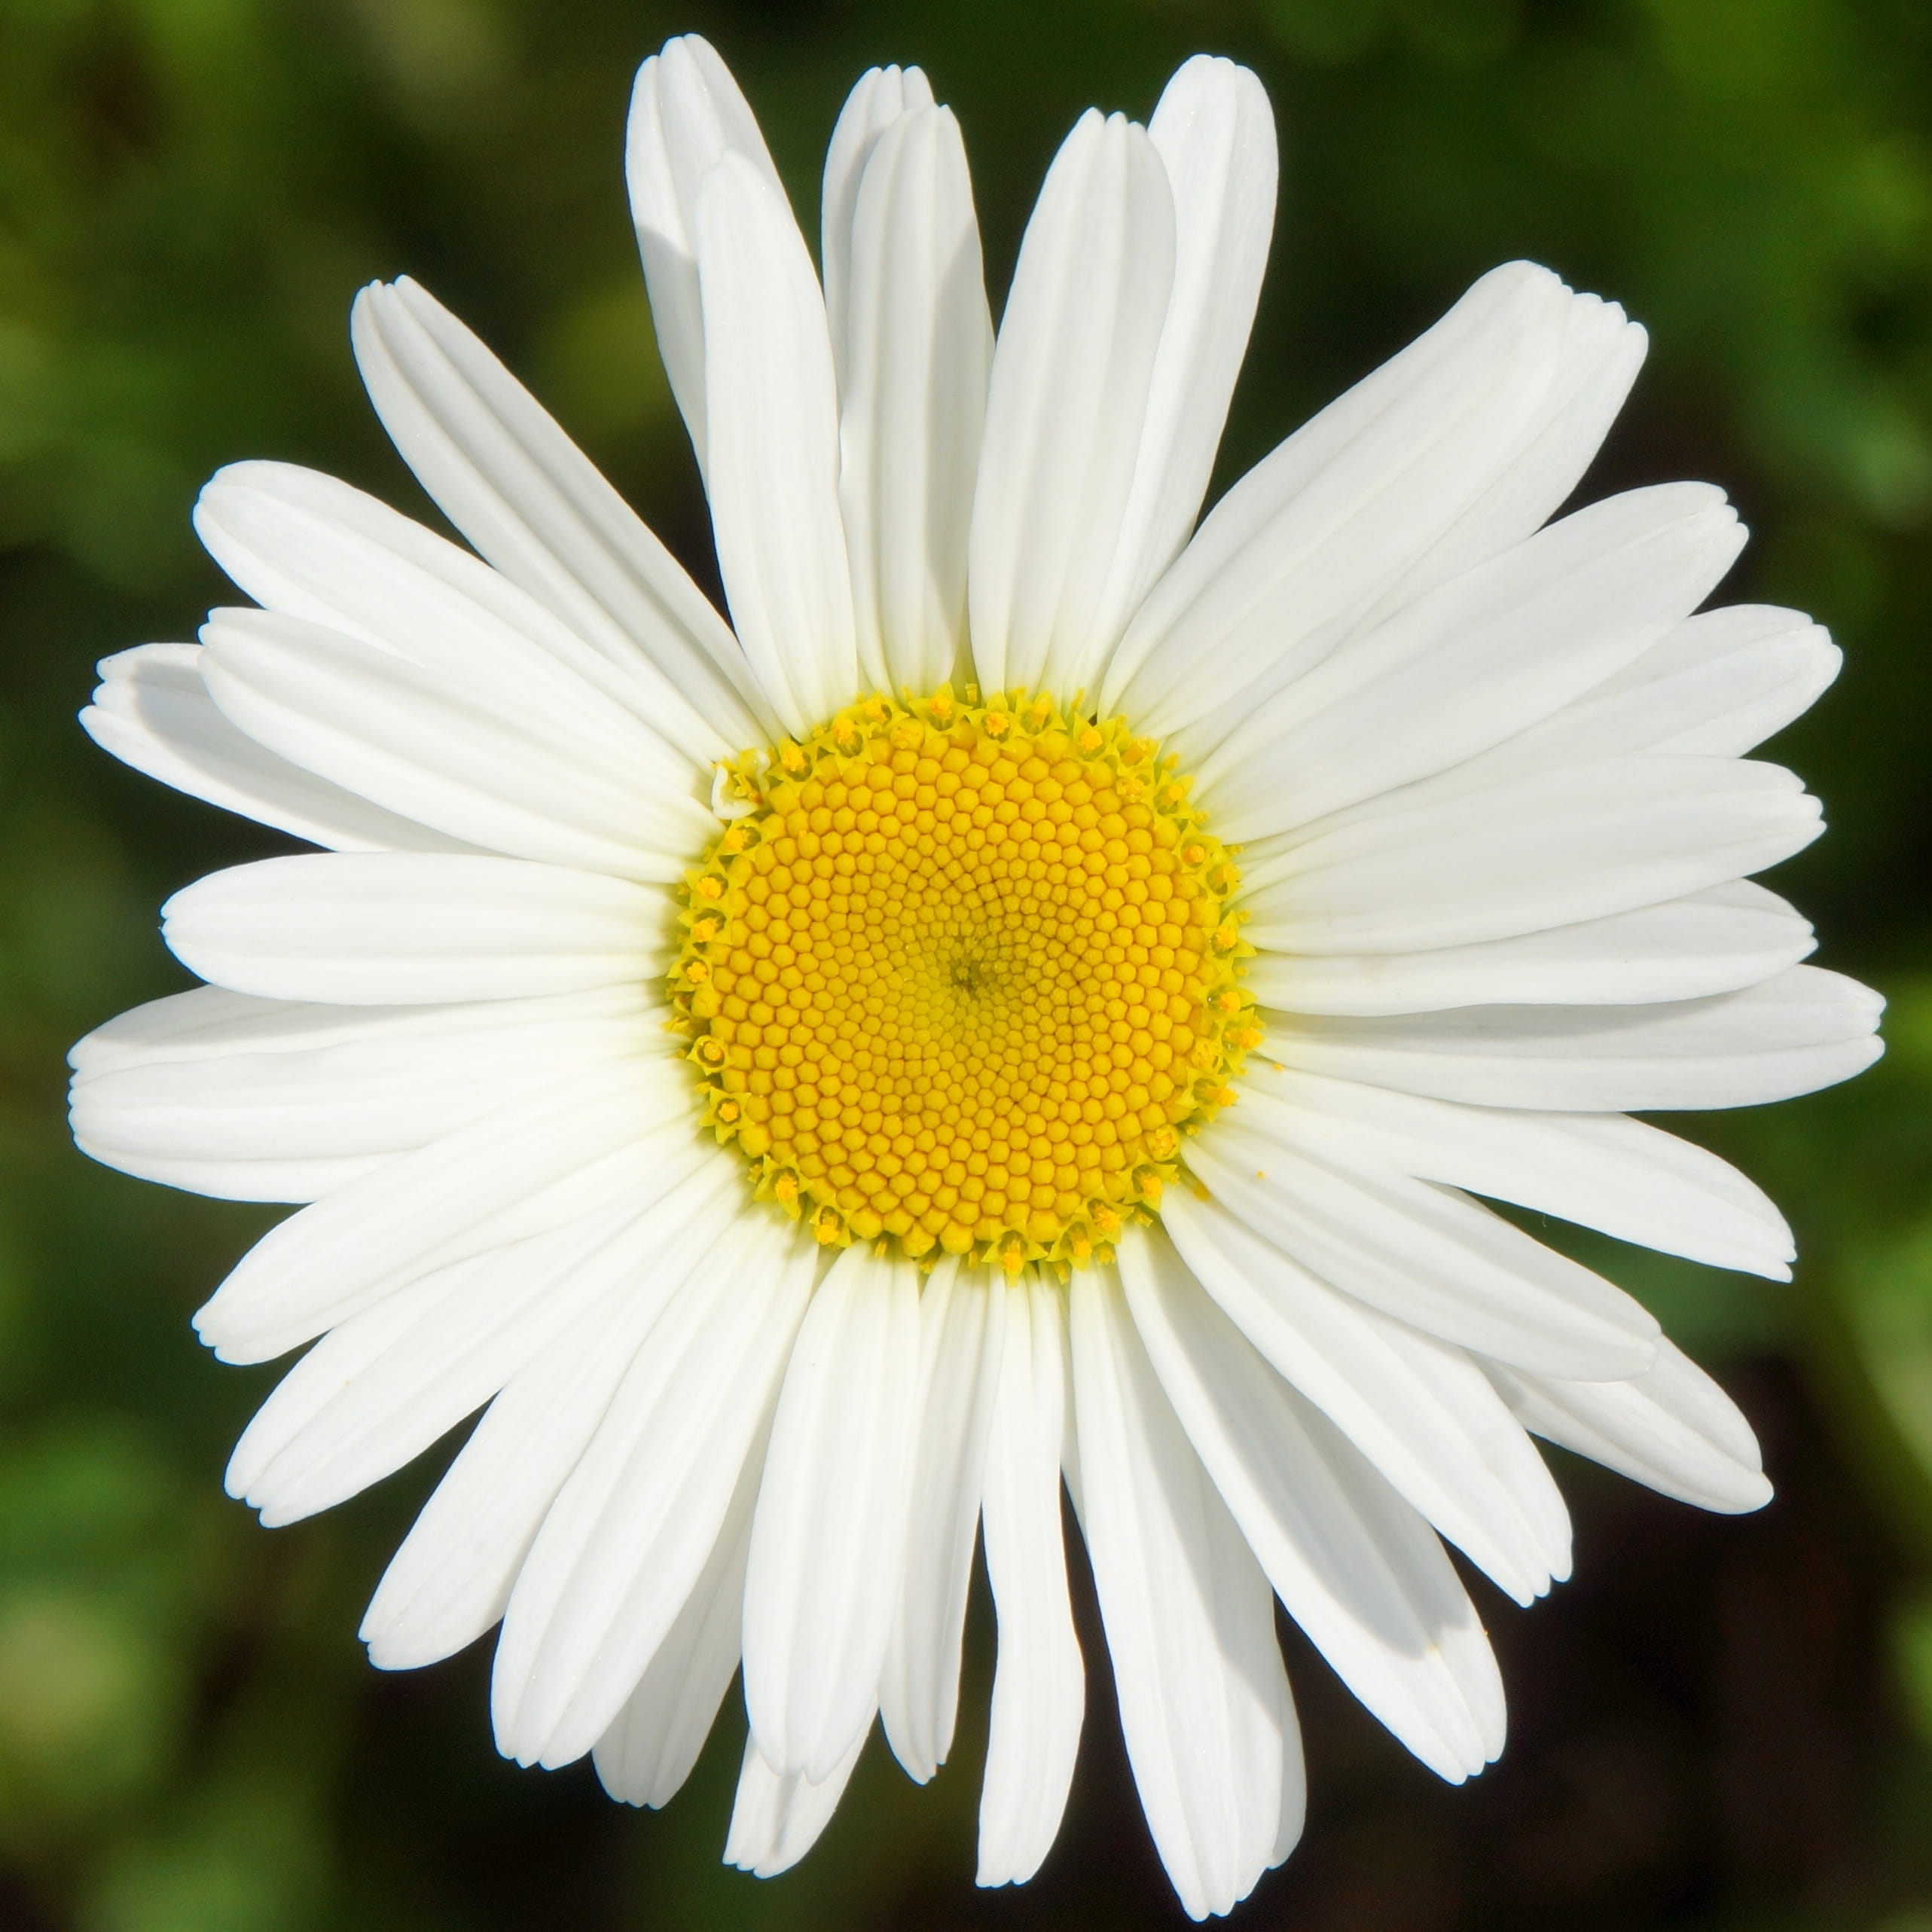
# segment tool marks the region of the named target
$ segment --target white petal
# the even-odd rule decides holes
[[[275,755],[233,726],[213,703],[200,676],[201,646],[155,643],[104,658],[97,667],[102,681],[79,720],[96,743],[132,768],[188,794],[317,844],[340,850],[468,850],[462,841],[393,814]]]
[[[639,1058],[492,1112],[422,1149],[395,1157],[377,1170],[288,1218],[256,1244],[195,1316],[197,1333],[226,1361],[265,1360],[299,1344],[432,1270],[555,1227],[646,1188],[658,1152],[653,1131],[690,1114],[685,1070],[657,1058]]]
[[[388,1157],[383,1155],[287,1158],[249,1157],[237,1159],[204,1160],[155,1152],[132,1152],[77,1130],[76,1146],[87,1156],[142,1180],[215,1198],[279,1204],[303,1204],[320,1199],[375,1172]]]
[[[242,1435],[226,1472],[228,1491],[261,1511],[264,1524],[277,1527],[333,1506],[399,1468],[496,1394],[520,1369],[620,1286],[640,1298],[669,1286],[657,1259],[697,1216],[710,1216],[728,1188],[743,1184],[728,1157],[688,1141],[684,1148],[661,1146],[648,1197],[626,1201],[551,1232],[433,1272],[334,1328],[288,1374]]]
[[[756,1457],[788,1353],[808,1298],[817,1254],[810,1235],[762,1213],[746,1217],[743,1241],[699,1267],[673,1296],[615,1394],[597,1433],[551,1507],[510,1595],[493,1673],[492,1713],[499,1750],[524,1763],[567,1764],[588,1751],[621,1710],[695,1586],[718,1538],[747,1459]]]
[[[206,986],[130,1010],[81,1040],[69,1056],[75,1069],[72,1119],[82,1151],[122,1170],[167,1185],[228,1198],[292,1202],[312,1201],[375,1170],[394,1152],[442,1133],[519,1091],[535,1091],[551,1072],[640,1051],[662,1054],[675,1045],[641,988],[616,987],[551,1000],[496,1002],[479,1007],[348,1009],[266,1000]],[[366,1152],[318,1152],[329,1146]]]
[[[979,1817],[978,1882],[981,1887],[1026,1882],[1037,1871],[1058,1834],[1073,1772],[1084,1712],[1085,1671],[1068,1595],[1061,1500],[1061,1448],[1072,1425],[1066,1399],[1067,1372],[1064,1299],[1058,1285],[1033,1276],[998,1289],[1007,1303],[993,1427],[986,1456],[982,1500],[985,1559],[998,1616],[998,1646]]]
[[[1182,1270],[1164,1268],[1149,1245],[1127,1274],[1136,1329],[1183,1424],[1286,1607],[1359,1699],[1433,1771],[1457,1783],[1497,1755],[1503,1738],[1501,1683],[1475,1613],[1435,1537],[1329,1423],[1275,1375]],[[1076,1290],[1075,1332],[1078,1370],[1081,1308]]]
[[[1723,1108],[1784,1099],[1847,1079],[1879,1058],[1883,1043],[1873,1036],[1884,1003],[1878,994],[1841,975],[1799,965],[1756,987],[1711,998],[1644,1006],[1564,1008],[1496,1006],[1369,1021],[1270,1016],[1270,1051],[1306,1070],[1479,1106],[1583,1112]]]
[[[918,1271],[910,1262],[882,1260],[856,1244],[839,1256],[817,1291],[795,1343],[777,1408],[755,1521],[744,1614],[744,1682],[753,1736],[773,1768],[820,1781],[831,1776],[872,1719],[903,1568],[917,1424],[920,1348]]]
[[[1455,1191],[1404,1177],[1318,1162],[1240,1125],[1235,1114],[1223,1114],[1189,1146],[1189,1164],[1224,1207],[1257,1234],[1332,1285],[1426,1332],[1517,1364],[1583,1380],[1638,1373],[1653,1360],[1658,1325],[1630,1296]]]
[[[1647,334],[1617,304],[1590,295],[1570,294],[1550,387],[1531,417],[1531,435],[1470,493],[1460,514],[1431,549],[1418,557],[1401,578],[1385,590],[1370,621],[1492,557],[1538,530],[1571,493],[1593,460],[1635,381],[1647,351]]]
[[[957,124],[949,110],[929,107],[904,114],[872,137],[858,175],[850,182],[849,228],[843,240],[849,283],[835,325],[834,349],[840,364],[840,494],[853,581],[860,661],[868,681],[890,689],[930,690],[954,675],[966,627],[967,538],[993,343],[966,157]],[[829,276],[836,212],[829,181],[826,232]]]
[[[821,193],[821,259],[827,316],[841,391],[845,387],[850,344],[850,308],[855,256],[853,229],[862,177],[884,133],[935,102],[928,78],[916,66],[902,69],[896,65],[868,69],[856,82],[838,117],[828,147]]]
[[[743,1243],[742,1198],[728,1193],[704,1202],[679,1235],[659,1246],[633,1275],[621,1280],[514,1374],[484,1415],[421,1512],[381,1579],[360,1628],[374,1664],[383,1669],[413,1668],[441,1659],[472,1641],[499,1619],[537,1529],[603,1420],[614,1393],[670,1296],[690,1274],[737,1253]]]
[[[163,938],[189,969],[224,987],[273,999],[374,1005],[514,998],[557,993],[658,977],[668,963],[675,907],[660,888],[587,872],[493,856],[361,853],[301,856],[261,861],[211,874],[173,896],[163,907]]]
[[[1283,832],[1458,764],[1551,714],[1644,653],[1709,594],[1742,548],[1743,531],[1719,491],[1684,483],[1631,492],[1589,506],[1405,607],[1387,621],[1351,639],[1239,724],[1201,764],[1196,780],[1219,836],[1245,841]]]
[[[1274,1869],[1284,1863],[1300,1842],[1306,1823],[1308,1802],[1307,1769],[1301,1743],[1298,1720],[1295,1719],[1291,1702],[1288,1714],[1291,1722],[1284,1726],[1280,1813],[1275,1840],[1268,1861],[1268,1869]]]
[[[1621,671],[1547,719],[1485,753],[1463,777],[1487,777],[1612,755],[1669,752],[1720,757],[1741,756],[1806,710],[1837,675],[1842,655],[1824,630],[1798,612],[1767,606],[1735,605],[1691,616]]]
[[[667,376],[703,469],[707,458],[705,328],[697,264],[696,203],[703,182],[728,153],[745,159],[782,198],[783,188],[751,109],[720,57],[703,38],[693,33],[674,38],[642,64],[636,78],[627,130],[626,182],[659,344]]]
[[[634,1219],[627,1207],[585,1216],[568,1227],[438,1269],[336,1326],[287,1372],[237,1441],[224,1475],[227,1493],[261,1512],[265,1527],[282,1527],[330,1507],[392,1473],[495,1395],[528,1354],[514,1357],[497,1372],[491,1363],[473,1393],[463,1372],[474,1308],[478,1340],[487,1362],[496,1332],[525,1328],[531,1302],[540,1305],[540,1329],[550,1339],[550,1289],[561,1286],[566,1305],[554,1325],[561,1329],[583,1308],[570,1286],[586,1278],[581,1267]],[[428,1392],[422,1411],[412,1402],[420,1389]]]
[[[1281,1821],[1283,1766],[1296,1731],[1292,1699],[1276,1642],[1270,1586],[1191,1447],[1154,1373],[1111,1270],[1077,1271],[1069,1292],[1085,1533],[1116,1680],[1122,1729],[1151,1835],[1185,1909],[1194,1918],[1230,1911],[1270,1865]]]
[[[725,1850],[725,1862],[763,1879],[774,1876],[796,1864],[816,1842],[830,1820],[864,1746],[868,1732],[865,1729],[823,1780],[810,1781],[801,1772],[780,1774],[763,1758],[755,1736],[748,1736]]]
[[[662,1032],[661,1004],[640,986],[621,984],[550,998],[439,1006],[356,1007],[261,999],[215,987],[203,987],[130,1009],[83,1038],[70,1051],[69,1063],[81,1076],[175,1063],[224,1060],[238,1055],[307,1054],[331,1048],[366,1046],[419,1059],[426,1068],[434,1056],[464,1061],[480,1053],[513,1062],[526,1055],[567,1056],[580,1048],[603,1055],[630,1046],[676,1051],[676,1039]]]
[[[1740,1514],[1762,1507],[1772,1497],[1754,1436],[1744,1416],[1717,1384],[1667,1341],[1651,1371],[1628,1382],[1581,1385],[1517,1374],[1492,1365],[1490,1373],[1523,1424],[1536,1433],[1671,1497],[1715,1511]]]
[[[545,717],[474,678],[456,679],[305,621],[258,610],[218,611],[204,628],[202,675],[214,700],[233,723],[293,763],[474,845],[526,859],[664,884],[677,883],[716,831],[716,819],[692,792],[691,765],[648,732],[614,733],[603,743],[572,726]]]
[[[373,497],[332,477],[288,464],[250,461],[224,467],[204,487],[194,509],[195,530],[229,576],[264,608],[337,630],[460,681],[474,681],[600,741],[621,746],[656,740],[658,755],[682,756],[696,783],[709,777],[703,746],[674,745],[663,681],[638,675],[578,635],[533,597],[478,559]]]
[[[1633,664],[1543,722],[1444,771],[1333,813],[1311,827],[1250,844],[1248,863],[1251,881],[1274,876],[1280,857],[1315,838],[1403,814],[1437,818],[1480,811],[1484,798],[1534,798],[1537,777],[1561,792],[1565,773],[1627,761],[1630,771],[1666,772],[1668,759],[1729,765],[1767,731],[1802,710],[1835,674],[1839,655],[1823,633],[1796,614],[1760,606],[1738,606],[1702,614],[1676,626]]]
[[[901,1764],[917,1782],[928,1781],[950,1753],[956,1718],[963,1639],[988,1435],[1003,1351],[1006,1298],[981,1270],[964,1277],[951,1263],[942,1263],[928,1277],[920,1297],[921,1358],[917,1442],[899,1601],[880,1681],[877,1702],[887,1737]]]
[[[1108,579],[1091,620],[1089,649],[1071,664],[1056,664],[1056,675],[1069,687],[1088,685],[1134,611],[1187,539],[1204,495],[1253,322],[1272,234],[1278,174],[1274,120],[1265,90],[1253,72],[1225,59],[1196,54],[1170,79],[1148,126],[1148,137],[1164,166],[1174,204],[1174,252],[1172,288],[1149,378],[1130,496],[1122,514]]]
[[[1138,1237],[1122,1250],[1123,1277],[1138,1321],[1143,1297],[1209,1294],[1274,1369],[1326,1413],[1408,1502],[1520,1603],[1531,1602],[1570,1569],[1568,1517],[1544,1464],[1466,1354],[1413,1331],[1326,1286],[1213,1204],[1195,1202],[1178,1189],[1162,1210],[1166,1233]]]
[[[319,1417],[325,1439],[312,1457],[297,1458],[325,1470],[337,1440],[353,1433],[364,1415],[366,1377],[383,1366],[391,1347],[429,1329],[441,1329],[439,1354],[454,1355],[460,1348],[460,1336],[448,1333],[447,1312],[452,1303],[467,1313],[470,1288],[481,1282],[498,1292],[487,1298],[481,1315],[486,1332],[502,1290],[519,1263],[540,1283],[548,1283],[568,1257],[579,1257],[609,1237],[612,1222],[602,1214],[587,1216],[572,1227],[439,1268],[337,1326],[285,1375],[236,1443],[224,1478],[227,1494],[264,1512],[264,1526],[276,1528],[317,1512],[393,1472],[495,1393],[502,1378],[447,1416],[438,1416],[422,1440],[386,1416],[376,1424],[377,1468],[344,1490],[304,1507],[302,1469],[288,1483],[288,1506],[273,1487],[250,1494],[262,1472],[283,1448],[303,1437]],[[338,1435],[329,1425],[346,1415],[349,1426]],[[400,1445],[392,1460],[385,1452],[392,1441]]]
[[[1683,896],[1772,865],[1803,848],[1823,831],[1820,809],[1794,776],[1776,766],[1726,759],[1653,756],[1608,759],[1510,778],[1445,799],[1395,792],[1335,829],[1318,830],[1246,867],[1243,900],[1252,923],[1245,936],[1256,946],[1307,954],[1406,952],[1482,942],[1579,923]]]
[[[1221,721],[1186,749],[1196,756],[1252,706],[1321,656],[1351,629],[1497,554],[1536,530],[1570,492],[1633,378],[1644,340],[1614,306],[1572,293],[1546,270],[1516,262],[1488,273],[1427,334],[1307,423],[1225,495],[1137,614],[1109,667],[1101,692],[1103,712],[1128,711],[1143,728],[1165,737],[1217,711]]]
[[[1747,1178],[1710,1152],[1619,1113],[1540,1113],[1471,1106],[1251,1061],[1244,1084],[1241,1122],[1256,1135],[1347,1166],[1387,1167],[1560,1217],[1671,1253],[1785,1280],[1795,1253],[1790,1229],[1772,1202]]]
[[[72,1087],[71,1124],[94,1157],[133,1171],[144,1160],[175,1158],[234,1166],[244,1174],[256,1163],[297,1163],[398,1152],[423,1145],[496,1107],[591,1073],[611,1060],[650,1048],[662,1020],[637,1014],[605,1024],[490,1030],[490,1051],[479,1055],[476,1036],[446,1032],[410,1036],[391,1027],[360,1040],[296,1049],[149,1060],[77,1076]]]
[[[1312,954],[1265,951],[1249,963],[1246,985],[1259,1004],[1297,1013],[1364,1016],[1438,1011],[1459,1006],[1499,1004],[1561,1005],[1647,1003],[1729,992],[1766,980],[1815,950],[1813,928],[1782,899],[1749,881],[1735,880],[1677,899],[1546,930],[1416,952]]]
[[[758,741],[772,721],[741,650],[719,615],[682,567],[549,415],[476,336],[419,285],[406,277],[362,290],[352,310],[351,338],[366,387],[388,433],[429,495],[488,563],[658,694],[653,714],[664,719],[666,735],[701,758],[723,755]]]
[[[758,1466],[749,1457],[711,1555],[682,1610],[618,1716],[594,1747],[594,1763],[603,1788],[614,1798],[636,1805],[661,1807],[682,1787],[704,1743],[739,1665],[743,1593]]]
[[[1173,295],[1175,261],[1174,203],[1165,166],[1143,128],[1089,111],[1075,126],[1051,166],[1023,240],[993,360],[969,545],[969,603],[972,648],[981,685],[990,691],[1045,685],[1069,695],[1114,639],[1098,630],[1131,496],[1161,333]]]
[[[697,206],[697,233],[706,340],[709,495],[721,574],[739,638],[786,728],[800,737],[859,694],[848,560],[839,508],[838,403],[823,300],[803,240],[783,197],[743,157],[728,154],[707,179]]]

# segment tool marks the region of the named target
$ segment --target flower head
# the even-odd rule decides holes
[[[982,1884],[1030,1876],[1057,1833],[1085,1702],[1061,1534],[1064,1479],[1091,1560],[1128,1748],[1155,1845],[1191,1913],[1227,1912],[1299,1834],[1304,1782],[1274,1598],[1368,1707],[1433,1770],[1459,1781],[1502,1747],[1502,1686],[1445,1540],[1525,1604],[1568,1572],[1568,1520],[1533,1434],[1710,1509],[1751,1509],[1770,1494],[1746,1422],[1633,1299],[1481,1204],[1485,1196],[1716,1265],[1787,1275],[1789,1233],[1742,1175],[1631,1113],[1765,1102],[1845,1079],[1875,1057],[1876,999],[1803,959],[1810,927],[1748,878],[1821,829],[1796,779],[1743,755],[1818,696],[1839,657],[1804,617],[1761,606],[1699,611],[1744,540],[1720,493],[1689,484],[1628,492],[1555,520],[1634,380],[1645,338],[1619,310],[1521,263],[1488,274],[1427,334],[1295,433],[1195,524],[1254,310],[1274,216],[1274,125],[1253,75],[1205,57],[1180,69],[1147,126],[1087,114],[1048,171],[995,339],[960,130],[916,69],[868,73],[832,136],[816,272],[749,108],[713,50],[687,37],[644,65],[630,112],[628,184],[664,362],[704,475],[730,626],[499,362],[416,284],[373,285],[355,306],[354,349],[383,423],[469,551],[328,478],[274,463],[224,469],[202,494],[197,528],[254,606],[106,661],[87,728],[139,769],[325,849],[215,874],[169,902],[168,943],[207,985],[115,1019],[75,1048],[74,1131],[83,1149],[131,1173],[215,1195],[305,1204],[248,1254],[196,1318],[224,1360],[257,1362],[313,1342],[242,1437],[227,1480],[273,1525],[342,1501],[484,1411],[381,1582],[362,1631],[383,1668],[429,1663],[500,1623],[492,1699],[499,1746],[525,1763],[594,1760],[614,1796],[659,1805],[679,1787],[740,1666],[750,1729],[726,1856],[762,1873],[801,1857],[828,1819],[876,1716],[908,1773],[929,1778],[951,1747],[971,1565],[981,1539],[1000,1626],[979,1847]]]

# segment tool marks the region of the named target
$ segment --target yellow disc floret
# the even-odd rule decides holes
[[[751,804],[688,881],[684,944],[670,984],[710,1125],[746,1155],[758,1192],[808,1220],[822,1241],[894,1242],[915,1259],[951,1252],[1017,1271],[1027,1262],[1106,1259],[1125,1220],[1149,1214],[1177,1177],[1182,1138],[1235,1098],[1228,1082],[1260,1036],[1236,970],[1247,948],[1226,908],[1239,874],[1189,801],[1187,780],[1122,722],[1070,722],[1048,699],[960,702],[948,688],[914,704],[874,697],[842,713],[804,742],[735,762],[726,789]]]

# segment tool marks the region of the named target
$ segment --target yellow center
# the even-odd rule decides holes
[[[1239,874],[1188,801],[1188,781],[1122,722],[1070,723],[1050,700],[959,704],[948,688],[913,705],[874,697],[842,713],[804,742],[737,761],[727,786],[749,805],[688,881],[685,943],[670,982],[678,1024],[691,1036],[707,1122],[747,1157],[758,1192],[810,1219],[821,1241],[896,1242],[914,1258],[952,1252],[1017,1270],[1027,1260],[1104,1260],[1125,1219],[1149,1213],[1177,1174],[1180,1139],[1235,1097],[1227,1082],[1260,1037],[1235,972],[1246,948],[1225,907]]]

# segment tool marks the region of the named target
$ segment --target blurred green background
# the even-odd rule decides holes
[[[631,71],[670,32],[701,29],[737,69],[813,233],[819,155],[844,90],[867,64],[918,60],[962,115],[998,304],[1038,176],[1073,115],[1091,101],[1145,116],[1170,68],[1198,47],[1237,54],[1265,77],[1283,127],[1285,190],[1271,278],[1223,457],[1223,483],[1503,258],[1527,255],[1622,301],[1653,330],[1650,366],[1587,490],[1691,475],[1723,482],[1757,533],[1727,594],[1796,603],[1830,624],[1848,654],[1840,685],[1775,748],[1823,793],[1835,829],[1775,881],[1819,921],[1824,963],[1866,976],[1892,998],[1889,1058],[1848,1090],[1689,1128],[1744,1164],[1792,1213],[1803,1256],[1791,1290],[1626,1253],[1601,1259],[1729,1382],[1763,1433],[1780,1499],[1759,1518],[1717,1521],[1566,1463],[1579,1534],[1577,1580],[1527,1614],[1481,1587],[1512,1696],[1510,1750],[1480,1784],[1452,1792],[1405,1759],[1290,1633],[1314,1794],[1305,1845],[1244,1909],[1248,1923],[1336,1932],[1543,1927],[1932,1930],[1932,1007],[1927,704],[1932,514],[1932,10],[1921,0],[844,0],[683,8],[573,0],[0,0],[0,1927],[94,1932],[322,1932],[322,1928],[1154,1925],[1178,1921],[1132,1801],[1103,1665],[1092,1670],[1082,1766],[1059,1849],[1024,1893],[977,1894],[970,1878],[990,1619],[976,1605],[961,1744],[934,1786],[915,1790],[873,1746],[838,1821],[804,1868],[765,1885],[717,1866],[742,1727],[728,1715],[686,1792],[662,1815],[611,1805],[588,1770],[520,1773],[494,1757],[484,1710],[487,1647],[420,1677],[378,1677],[353,1641],[360,1607],[435,1469],[418,1469],[321,1521],[270,1534],[219,1490],[227,1446],[274,1372],[220,1369],[194,1345],[185,1317],[269,1216],[147,1187],[88,1165],[64,1138],[62,1053],[101,1018],[182,983],[154,932],[168,891],[275,841],[122,771],[73,725],[98,655],[142,640],[187,637],[224,588],[191,539],[187,512],[206,473],[244,455],[315,463],[424,511],[359,397],[345,337],[349,297],[369,277],[413,273],[493,340],[707,583],[716,581],[694,470],[658,365],[621,187],[621,132]],[[1081,1578],[1087,1654],[1103,1655]]]

